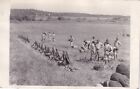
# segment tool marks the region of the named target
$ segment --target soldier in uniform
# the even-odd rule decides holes
[[[72,35],[70,35],[70,38],[68,40],[70,43],[71,48],[74,48],[74,39]]]
[[[117,55],[119,50],[119,45],[120,47],[121,43],[117,37],[116,40],[114,42],[114,50],[113,48],[114,55],[114,59],[117,59]]]

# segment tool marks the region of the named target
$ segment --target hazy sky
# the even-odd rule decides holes
[[[122,2],[118,2],[118,0],[114,1],[108,0],[12,0],[11,8],[15,8],[20,9],[18,8],[24,9],[28,8],[41,10],[47,11],[58,12],[78,12],[83,13],[100,14],[107,14],[124,15],[129,15],[130,11],[129,4],[131,4],[126,2],[128,1]]]

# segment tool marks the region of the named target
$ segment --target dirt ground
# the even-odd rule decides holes
[[[20,23],[11,23],[10,26],[10,84],[25,85],[34,85],[55,86],[94,86],[98,83],[109,79],[111,74],[114,72],[117,65],[118,64],[122,62],[128,64],[129,64],[130,58],[130,48],[130,38],[128,37],[124,37],[123,38],[122,33],[129,34],[130,30],[129,25],[119,24],[99,24],[83,22],[25,22]],[[82,44],[82,40],[90,40],[95,35],[95,39],[99,39],[103,43],[107,37],[112,45],[114,43],[113,42],[117,36],[119,37],[121,44],[120,51],[119,49],[118,59],[122,59],[124,61],[115,61],[108,64],[104,65],[105,69],[101,71],[97,71],[92,69],[94,65],[99,64],[99,62],[86,62],[76,61],[83,57],[83,54],[78,51],[77,49],[73,49],[69,47],[69,42],[67,41],[69,37],[69,35],[73,35],[75,39],[74,44],[78,46],[79,48]],[[28,36],[31,41],[31,45],[36,39],[36,41],[40,41],[42,32],[53,32],[56,34],[56,38],[55,42],[50,42],[46,41],[45,44],[48,46],[54,46],[60,50],[67,50],[73,67],[79,69],[73,72],[68,71],[63,67],[59,67],[56,63],[51,61],[47,58],[31,48],[30,45],[28,45],[21,41],[17,36],[20,35]]]

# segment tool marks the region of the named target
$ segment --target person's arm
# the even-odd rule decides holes
[[[119,41],[118,42],[118,43],[121,47],[121,42]]]

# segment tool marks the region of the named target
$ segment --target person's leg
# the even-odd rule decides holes
[[[97,59],[99,62],[99,50],[97,50]]]
[[[118,52],[118,48],[116,48],[115,53],[115,61],[117,58]]]
[[[96,50],[95,53],[95,57],[96,61],[100,61],[98,59],[99,53],[98,55],[98,50]]]
[[[70,42],[70,45],[73,49],[74,45],[73,47],[73,42]]]
[[[104,61],[106,65],[107,62],[107,55],[104,55]]]
[[[91,49],[90,54],[91,54],[90,57],[90,61],[94,60],[93,59],[93,51]]]
[[[117,57],[116,52],[115,50],[114,52],[114,59],[115,61]]]

